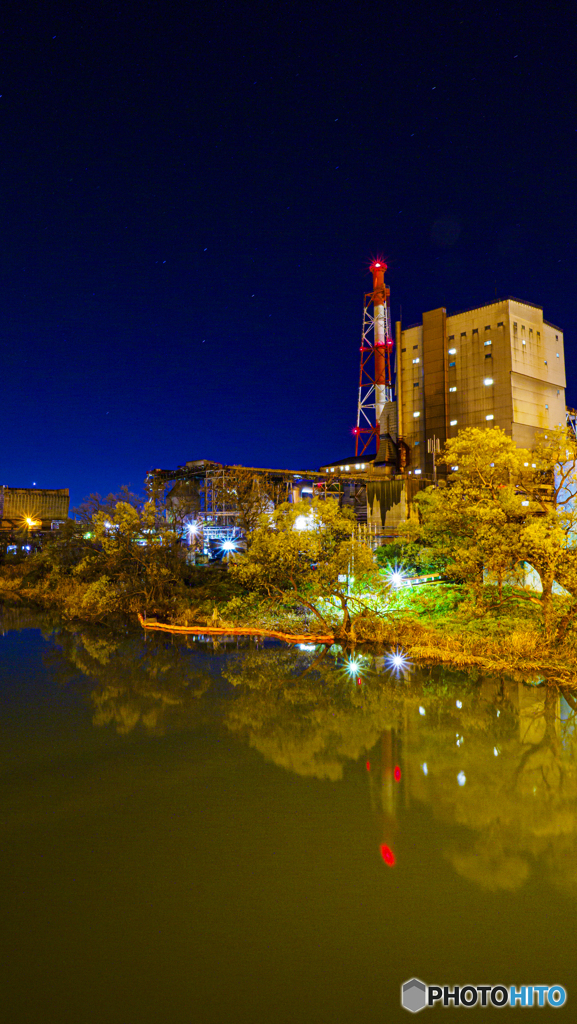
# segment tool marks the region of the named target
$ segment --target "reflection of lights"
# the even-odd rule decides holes
[[[497,747],[494,747],[494,756],[499,756],[500,751],[499,751]]]
[[[500,712],[499,708],[496,712],[496,716],[498,717],[500,716]]]
[[[426,762],[421,765],[421,769],[422,769],[424,775],[427,776],[428,774],[428,766]]]
[[[316,649],[316,645],[312,644],[299,644],[298,646],[300,650],[305,651],[315,651]]]
[[[371,766],[370,761],[367,761],[366,764],[366,770],[369,771],[371,770]]]
[[[353,658],[350,658],[347,664],[347,670],[351,676],[357,676],[360,670],[360,665],[359,661]]]
[[[466,782],[466,776],[463,770],[458,774],[457,779],[458,783],[460,786],[464,786]]]
[[[385,657],[385,661],[389,670],[394,670],[398,672],[408,669],[411,666],[409,661],[401,649],[397,648]]]
[[[401,778],[401,770],[399,766],[395,766],[394,773],[394,777],[395,781],[399,782]]]
[[[390,847],[385,844],[381,844],[380,849],[381,856],[385,863],[389,866],[394,866],[396,861],[393,852]]]
[[[463,707],[461,706],[463,706],[461,701],[457,700],[456,703],[456,707],[460,709]]]
[[[421,716],[425,716],[426,712],[424,707],[420,706],[419,707],[419,713]]]

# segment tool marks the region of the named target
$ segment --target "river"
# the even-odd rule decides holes
[[[428,985],[562,985],[568,999],[561,1011],[544,1006],[538,1018],[576,1020],[575,922],[577,886],[577,786],[573,697],[531,680],[490,677],[358,652],[210,641],[65,626],[24,611],[5,611],[0,619],[1,876],[3,881],[0,970],[3,1019],[11,1024],[294,1024],[376,1024],[413,1019],[400,1005],[400,987],[413,976]]]

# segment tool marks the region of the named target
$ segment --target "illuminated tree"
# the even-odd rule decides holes
[[[325,631],[351,636],[357,619],[373,616],[380,601],[381,608],[388,592],[388,585],[379,572],[370,549],[353,539],[354,515],[349,509],[340,509],[336,502],[315,500],[311,503],[284,503],[268,515],[262,517],[252,536],[252,544],[247,554],[236,559],[231,568],[232,575],[245,589],[266,594],[272,601],[290,603],[309,609]]]

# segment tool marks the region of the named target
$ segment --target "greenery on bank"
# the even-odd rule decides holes
[[[464,431],[448,443],[440,460],[450,468],[447,481],[418,495],[416,513],[397,542],[374,553],[357,539],[353,513],[331,501],[285,503],[265,512],[263,494],[255,488],[253,509],[248,481],[241,491],[248,549],[227,563],[198,566],[183,539],[190,510],[183,499],[168,505],[154,497],[142,502],[128,492],[103,500],[92,496],[37,554],[0,567],[0,599],[33,603],[56,611],[66,619],[108,624],[136,617],[138,611],[178,625],[254,626],[292,633],[323,632],[344,642],[400,645],[413,657],[505,670],[521,663],[569,682],[577,671],[577,631],[574,624],[577,595],[577,512],[575,508],[577,444],[565,431],[549,432],[531,452],[519,448],[498,428]],[[405,586],[408,576],[442,572],[443,583],[417,587]],[[539,586],[527,586],[529,571]]]

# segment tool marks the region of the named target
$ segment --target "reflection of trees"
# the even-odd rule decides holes
[[[374,746],[384,730],[396,719],[397,712],[383,688],[360,686],[345,671],[338,668],[333,657],[316,658],[307,670],[307,658],[296,659],[292,651],[271,652],[264,660],[260,652],[250,652],[228,666],[224,671],[226,678],[235,685],[242,685],[242,692],[226,712],[225,723],[231,731],[243,737],[269,761],[302,775],[335,780],[342,778],[344,762],[357,760]]]
[[[140,635],[117,634],[86,628],[81,630],[61,628],[54,637],[60,648],[58,669],[62,677],[71,678],[71,669],[82,672],[96,683],[91,695],[94,710],[93,721],[96,726],[114,724],[118,733],[127,734],[140,723],[147,731],[162,734],[168,727],[181,728],[196,724],[205,712],[200,700],[214,679],[196,663],[193,651],[182,641],[171,642],[161,637],[144,638]]]
[[[577,854],[577,779],[573,757],[573,714],[561,722],[561,695],[555,687],[529,687],[509,682],[494,686],[486,684],[462,710],[446,707],[444,719],[438,715],[434,730],[419,729],[419,740],[414,749],[420,763],[427,763],[427,779],[421,774],[414,793],[431,804],[438,818],[467,828],[461,840],[449,848],[446,854],[460,874],[492,890],[519,888],[533,871],[546,871],[553,883],[577,882],[577,871],[572,867]],[[458,774],[466,780],[459,786]]]

